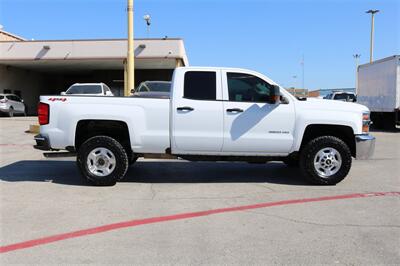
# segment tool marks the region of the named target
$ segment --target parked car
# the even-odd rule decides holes
[[[0,112],[9,116],[9,117],[13,117],[16,114],[22,114],[26,116],[26,107],[23,100],[18,96],[14,94],[0,94]]]
[[[102,83],[76,83],[69,87],[67,91],[61,93],[61,95],[82,95],[101,96],[114,96],[110,89],[106,84]]]
[[[350,102],[356,102],[357,100],[356,94],[349,92],[337,91],[339,92],[334,92],[329,94],[324,97],[324,99],[328,99],[341,101]]]
[[[174,70],[170,99],[146,99],[130,97],[115,97],[108,99],[101,97],[68,97],[41,96],[38,108],[40,129],[40,134],[35,136],[36,144],[34,148],[44,150],[66,150],[68,156],[77,154],[77,164],[84,178],[96,185],[112,185],[124,177],[130,164],[146,154],[163,154],[193,161],[237,161],[254,162],[283,161],[288,165],[299,167],[304,177],[312,183],[326,185],[336,184],[345,178],[350,170],[353,156],[357,159],[367,159],[373,154],[376,139],[369,134],[369,111],[367,107],[353,103],[312,99],[298,100],[266,76],[250,70],[226,68],[196,67],[182,67]]]
[[[167,81],[145,81],[140,83],[136,90],[132,90],[131,93],[132,93],[132,97],[151,98],[170,98],[171,82]]]

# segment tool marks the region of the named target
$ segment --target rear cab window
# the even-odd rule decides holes
[[[185,73],[184,82],[184,98],[188,99],[197,100],[207,100],[209,101],[217,99],[217,76],[216,78],[217,73],[213,71],[189,71]]]

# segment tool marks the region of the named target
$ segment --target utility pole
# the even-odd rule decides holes
[[[370,13],[371,15],[371,28],[370,45],[370,63],[374,62],[373,61],[373,57],[374,39],[374,15],[380,11],[378,10],[371,10],[373,9],[366,11],[366,13]]]
[[[357,96],[358,92],[358,71],[359,59],[361,55],[362,54],[354,54],[353,57],[355,60],[356,69],[355,73],[356,71],[355,80],[355,93]]]
[[[133,12],[133,0],[127,0],[128,25],[128,41],[127,62],[127,80],[124,82],[127,82],[127,86],[124,87],[124,96],[129,96],[132,89],[134,89],[134,70],[135,66],[134,59],[134,33]]]
[[[305,95],[305,88],[304,73],[304,63],[305,65],[304,58],[304,53],[302,56],[301,67],[302,65],[302,88],[304,92]]]
[[[293,88],[296,88],[297,86],[297,75],[293,75],[292,77],[294,81],[293,86]]]

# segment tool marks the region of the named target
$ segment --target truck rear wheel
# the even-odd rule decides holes
[[[335,185],[344,179],[347,175],[351,167],[352,159],[350,150],[346,143],[337,137],[329,136],[323,136],[311,140],[302,150],[300,156],[300,167],[303,175],[310,183],[321,185]]]
[[[115,185],[117,181],[121,180],[127,172],[129,166],[127,153],[120,143],[111,137],[105,136],[95,136],[85,141],[78,150],[77,161],[81,174],[91,183],[98,186],[110,186]]]

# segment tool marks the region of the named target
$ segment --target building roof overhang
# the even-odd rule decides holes
[[[92,40],[28,41],[17,42],[11,41],[6,41],[0,42],[0,64],[36,70],[50,71],[65,70],[76,70],[119,69],[123,69],[127,51],[127,39],[107,39],[105,40]],[[188,61],[182,39],[138,39],[134,41],[135,63],[135,69],[174,69],[177,65],[177,60],[181,66],[188,66]]]

